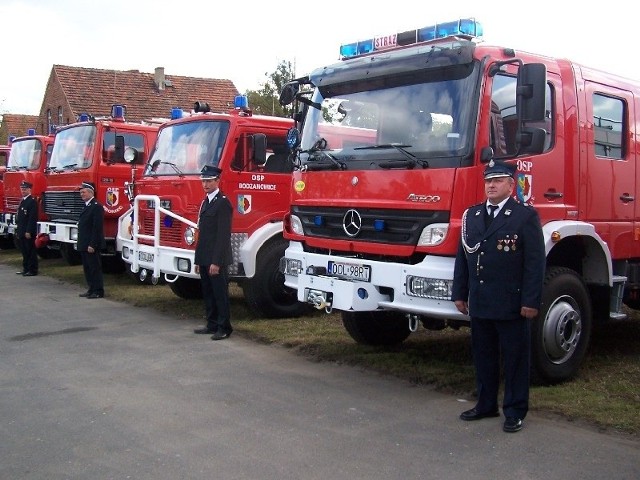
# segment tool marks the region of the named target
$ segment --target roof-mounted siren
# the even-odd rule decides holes
[[[405,46],[451,36],[461,37],[470,39],[480,37],[484,34],[481,24],[473,18],[460,18],[458,20],[436,24],[409,31],[395,33],[352,43],[340,45],[340,56],[342,60],[368,54],[378,51],[386,50],[401,46]]]
[[[111,110],[111,116],[113,121],[124,122],[125,120],[126,107],[125,105],[117,104],[113,104]]]
[[[199,101],[194,102],[194,107],[193,109],[195,113],[206,113],[210,112],[210,107],[208,103]]]
[[[27,131],[27,136],[35,136],[36,134],[36,129],[32,128],[29,128]]]
[[[10,135],[8,138],[8,144],[12,144],[15,139],[16,139],[16,136],[14,135]]]

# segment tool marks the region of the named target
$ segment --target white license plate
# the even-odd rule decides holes
[[[329,261],[327,271],[329,275],[333,275],[342,278],[353,280],[357,280],[366,282],[370,282],[371,270],[371,266],[353,263],[337,262]]]
[[[141,251],[139,251],[138,255],[139,261],[151,263],[154,261],[154,254]]]

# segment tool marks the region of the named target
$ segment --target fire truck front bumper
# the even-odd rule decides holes
[[[281,261],[280,269],[285,276],[285,285],[296,290],[298,300],[312,305],[319,309],[354,311],[396,310],[435,318],[452,319],[465,319],[469,318],[459,313],[450,299],[453,274],[454,258],[433,256],[428,256],[421,262],[415,265],[365,260],[353,258],[309,253],[304,251],[301,244],[292,241]]]
[[[134,273],[139,273],[144,270],[154,277],[158,278],[164,274],[166,281],[173,281],[177,276],[195,278],[199,278],[194,269],[194,251],[178,248],[161,246],[157,247],[140,244],[134,245],[134,241],[129,241],[119,238],[118,241],[122,259],[126,263],[130,265],[130,270]]]

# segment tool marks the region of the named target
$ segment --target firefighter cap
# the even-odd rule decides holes
[[[484,180],[495,178],[504,177],[509,177],[514,178],[516,170],[516,164],[509,164],[502,161],[497,161],[491,160],[487,166],[484,171]]]
[[[25,180],[23,180],[20,184],[20,188],[29,188],[29,189],[33,187],[33,184]]]
[[[95,184],[91,182],[85,181],[84,180],[79,188],[79,190],[84,189],[91,189],[95,194]]]
[[[222,172],[223,171],[219,168],[211,165],[206,165],[202,168],[200,177],[202,180],[207,179],[215,179],[219,178]]]

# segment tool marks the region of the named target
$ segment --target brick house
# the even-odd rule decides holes
[[[156,68],[154,73],[145,73],[134,70],[123,71],[53,65],[46,89],[36,128],[38,134],[45,134],[52,125],[64,125],[75,122],[80,114],[85,113],[97,117],[110,115],[112,104],[126,104],[126,121],[138,122],[155,118],[168,118],[172,108],[177,107],[187,110],[191,109],[196,100],[208,102],[212,111],[226,111],[233,106],[234,97],[240,93],[230,80],[166,75],[163,67]]]
[[[18,137],[23,136],[28,134],[29,129],[36,129],[39,117],[34,115],[29,115],[5,113],[1,115],[3,120],[0,123],[0,145],[4,145],[7,144],[9,137],[13,136]]]

